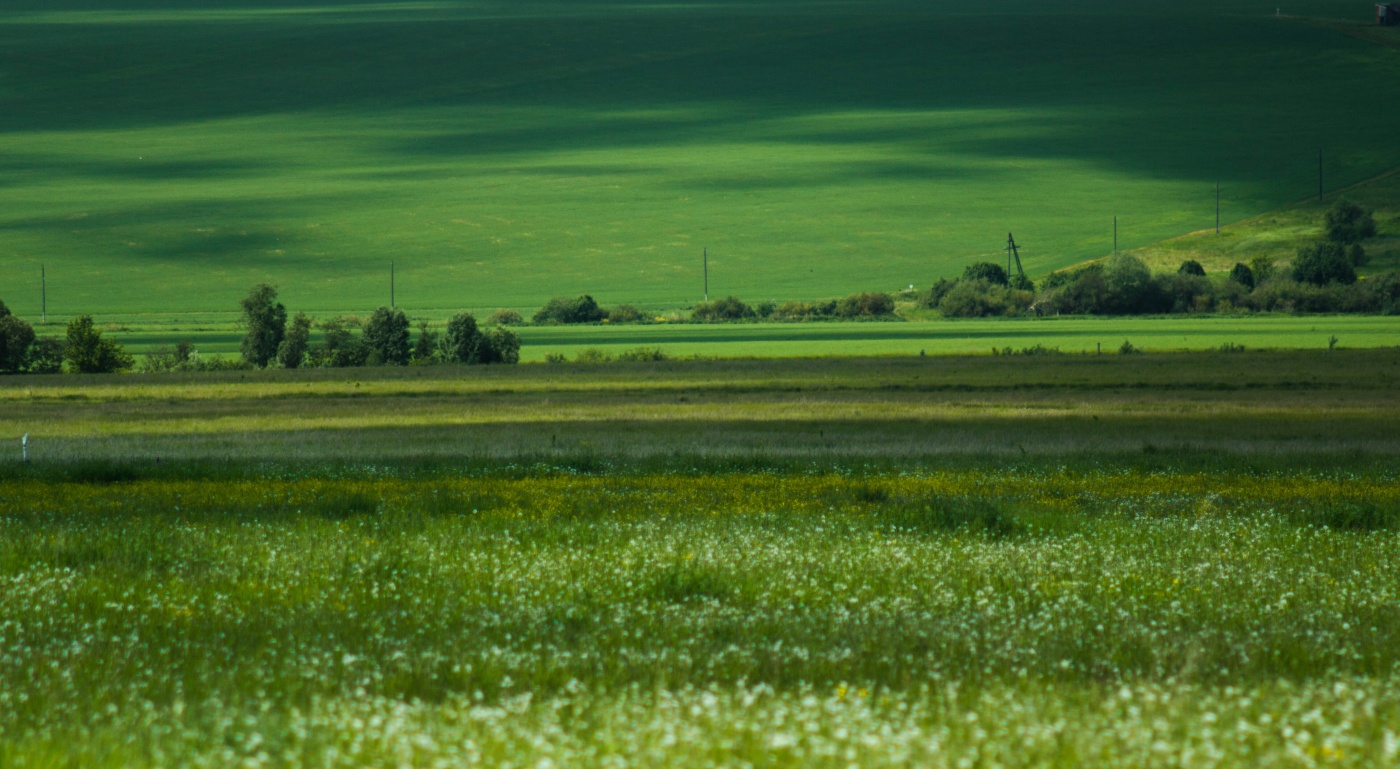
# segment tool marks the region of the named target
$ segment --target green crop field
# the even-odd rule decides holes
[[[1202,351],[1233,344],[1251,349],[1327,348],[1335,336],[1337,345],[1352,348],[1400,347],[1400,318],[1385,316],[1346,316],[1225,315],[1185,317],[1029,318],[863,322],[772,323],[531,326],[518,328],[522,341],[521,360],[536,363],[553,353],[571,359],[591,348],[609,356],[643,347],[674,357],[749,357],[890,356],[987,354],[1010,347],[1015,352],[1039,346],[1066,354],[1115,353],[1125,340],[1147,352]],[[108,333],[138,355],[188,339],[201,354],[236,358],[242,334],[227,317],[183,316],[156,323],[144,316],[134,316],[131,325],[113,323]],[[40,335],[62,335],[61,325],[38,328]]]
[[[0,436],[30,433],[28,463],[10,440],[0,458],[0,765],[7,767],[942,767],[1377,767],[1400,759],[1400,400],[1395,349],[1154,355],[714,361],[516,367],[274,371],[128,377],[13,377],[0,380]]]
[[[1313,195],[1320,149],[1334,189],[1400,166],[1397,41],[1369,30],[1370,3],[1317,0],[1282,4],[1185,0],[1153,6],[1096,0],[819,3],[784,0],[739,3],[434,2],[38,2],[6,0],[0,15],[0,296],[22,316],[38,315],[40,265],[48,269],[49,309],[55,314],[182,313],[228,309],[253,282],[274,282],[292,309],[362,312],[387,302],[389,262],[397,264],[397,302],[412,311],[536,306],[551,295],[590,292],[604,302],[674,308],[700,299],[702,249],[710,249],[710,293],[778,300],[922,286],[974,259],[995,258],[1008,230],[1016,232],[1032,274],[1107,254],[1115,214],[1125,249],[1211,226],[1214,183],[1221,182],[1227,223]]]

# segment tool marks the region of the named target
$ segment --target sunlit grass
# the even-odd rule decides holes
[[[182,314],[228,308],[255,281],[276,282],[293,309],[367,312],[388,299],[388,263],[397,266],[397,301],[411,311],[438,314],[463,307],[531,309],[552,295],[591,292],[603,302],[677,308],[702,297],[701,251],[709,249],[711,293],[780,300],[926,285],[976,259],[998,258],[1007,231],[1014,231],[1033,274],[1109,253],[1115,215],[1124,249],[1210,226],[1215,180],[1226,185],[1226,222],[1259,214],[1312,192],[1318,143],[1326,144],[1333,184],[1353,183],[1400,163],[1387,131],[1396,118],[1357,71],[1385,71],[1389,50],[1302,22],[1222,13],[1220,4],[1185,4],[1145,24],[1109,4],[1045,9],[1035,17],[955,4],[650,6],[288,3],[256,8],[54,9],[0,13],[0,35],[14,53],[4,66],[0,284],[7,304],[26,317],[38,314],[37,268],[47,266],[51,312]]]

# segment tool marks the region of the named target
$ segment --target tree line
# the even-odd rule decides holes
[[[1373,212],[1343,199],[1324,215],[1324,238],[1299,248],[1290,266],[1282,267],[1263,255],[1235,265],[1223,281],[1211,281],[1199,261],[1186,260],[1173,272],[1153,273],[1141,259],[1125,254],[1077,269],[1053,273],[1036,285],[1020,276],[1010,278],[999,264],[987,263],[970,264],[959,279],[937,281],[920,302],[948,317],[982,317],[1002,315],[1111,315],[1228,312],[1238,310],[1290,312],[1343,312],[1400,314],[1400,273],[1390,272],[1361,281],[1355,269],[1370,261],[1362,242],[1377,235]]]
[[[410,320],[401,309],[380,306],[364,321],[351,317],[338,317],[316,323],[305,313],[299,312],[288,322],[286,307],[277,300],[276,288],[260,283],[240,302],[241,322],[246,331],[239,348],[243,361],[252,367],[267,368],[386,366],[452,363],[471,365],[519,363],[520,336],[506,327],[482,328],[470,312],[460,312],[450,317],[443,332],[434,331],[425,320],[419,324],[417,340],[412,339]],[[319,327],[323,335],[320,344],[311,345],[312,327]]]
[[[301,312],[290,318],[274,287],[259,283],[240,302],[240,323],[244,330],[239,359],[202,358],[189,340],[157,348],[146,355],[143,368],[148,371],[200,371],[233,369],[460,364],[518,364],[521,337],[506,327],[480,327],[471,312],[459,312],[449,319],[443,332],[434,331],[425,320],[419,324],[417,339],[413,338],[410,321],[401,309],[380,307],[365,321],[350,316],[316,322]],[[38,337],[30,324],[15,316],[0,300],[0,373],[114,373],[132,369],[137,363],[118,341],[103,335],[89,314],[69,320],[64,338]],[[312,344],[312,330],[321,330],[320,343]]]

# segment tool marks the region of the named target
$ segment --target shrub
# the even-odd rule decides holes
[[[65,360],[72,369],[79,373],[113,373],[129,369],[133,366],[133,358],[126,353],[120,344],[109,338],[104,338],[96,328],[90,315],[83,315],[73,319],[68,323],[66,333]]]
[[[533,316],[533,322],[539,324],[572,324],[601,322],[607,315],[588,294],[576,298],[560,297],[553,298]]]
[[[31,325],[14,315],[0,301],[0,373],[18,373],[28,368],[30,353],[36,337]]]
[[[1042,282],[1043,302],[1047,310],[1067,314],[1093,314],[1102,312],[1106,302],[1107,290],[1102,266],[1095,264],[1074,271],[1053,273]]]
[[[777,307],[776,303],[769,301],[765,301],[756,306],[755,310],[758,316],[762,318],[769,318],[773,316]]]
[[[425,320],[419,323],[419,335],[410,355],[410,362],[417,365],[425,365],[433,363],[438,360],[439,343],[438,334],[430,329],[429,323]]]
[[[657,362],[669,360],[669,356],[659,348],[655,348],[640,347],[634,349],[625,351],[618,354],[616,360],[627,362]]]
[[[1227,279],[1250,290],[1254,288],[1256,284],[1255,276],[1250,267],[1242,263],[1237,263],[1232,269]]]
[[[819,318],[830,317],[836,310],[836,302],[832,301],[816,302],[794,301],[787,301],[776,307],[772,314],[776,318],[780,320],[810,320]]]
[[[519,360],[519,352],[521,345],[520,336],[515,332],[507,328],[498,326],[485,333],[480,358],[481,363],[517,364]]]
[[[1354,267],[1359,267],[1364,266],[1369,263],[1369,257],[1361,243],[1356,243],[1349,246],[1347,250],[1347,257],[1350,264]]]
[[[376,309],[364,326],[363,341],[368,350],[367,361],[374,365],[408,365],[411,349],[410,323],[402,310],[382,306]]]
[[[1142,349],[1135,347],[1130,341],[1125,340],[1118,350],[1119,354],[1125,355],[1142,354]]]
[[[1027,292],[1013,290],[1004,286],[981,280],[970,281],[961,280],[940,300],[939,309],[946,317],[983,317],[997,315],[1014,315],[1025,311],[1034,301],[1033,295]]]
[[[1177,272],[1182,275],[1197,276],[1204,277],[1206,273],[1203,266],[1196,260],[1186,260],[1180,266]]]
[[[1248,266],[1252,273],[1255,281],[1255,288],[1263,284],[1275,277],[1277,272],[1272,260],[1265,256],[1261,255],[1253,257],[1250,261]]]
[[[240,352],[247,362],[257,367],[264,367],[274,360],[285,335],[286,317],[285,307],[277,301],[277,290],[268,284],[257,284],[240,303],[242,315],[241,324],[247,329],[240,346]]]
[[[594,364],[610,362],[613,356],[597,348],[590,347],[579,351],[576,356],[576,362],[587,364]]]
[[[642,322],[644,317],[639,309],[631,305],[622,304],[614,307],[607,312],[607,322],[614,324],[633,324]]]
[[[894,300],[889,294],[867,292],[850,295],[837,302],[834,314],[843,317],[879,317],[892,315],[895,307]]]
[[[500,309],[493,313],[486,321],[488,325],[501,326],[520,325],[524,323],[523,318],[519,312],[509,309]]]
[[[697,322],[712,322],[742,320],[756,317],[754,310],[736,297],[730,296],[725,298],[699,304],[692,310],[691,320]]]
[[[28,372],[38,374],[57,374],[61,372],[65,354],[65,345],[63,341],[53,337],[40,337],[31,345],[27,366]]]
[[[1003,286],[1009,286],[1008,274],[1000,265],[990,262],[978,262],[966,267],[961,278],[962,282],[984,281],[991,284]]]
[[[1324,227],[1327,239],[1332,242],[1347,245],[1354,244],[1373,237],[1378,233],[1372,212],[1364,207],[1341,198],[1324,215]]]
[[[1248,299],[1255,309],[1267,311],[1294,312],[1332,312],[1341,307],[1349,290],[1348,286],[1336,282],[1322,287],[1309,283],[1301,283],[1287,278],[1277,278],[1259,286]]]
[[[481,362],[483,339],[474,316],[468,312],[461,312],[449,319],[444,337],[441,343],[441,356],[444,361],[455,363],[472,364]]]
[[[299,368],[305,361],[310,349],[310,333],[312,326],[312,319],[304,313],[299,312],[293,319],[282,342],[279,346],[277,356],[278,363],[285,368],[292,369]]]
[[[1033,281],[1025,275],[1019,273],[1010,278],[1009,284],[1010,288],[1021,291],[1034,292],[1036,287]]]
[[[932,309],[936,309],[940,304],[942,299],[957,283],[942,277],[932,286],[922,299],[921,304],[926,307]]]
[[[566,356],[561,353],[552,352],[544,354],[544,361],[548,364],[564,364],[567,360]]]
[[[312,349],[310,358],[312,365],[323,367],[352,367],[364,365],[370,352],[361,338],[354,333],[360,325],[358,318],[340,317],[321,322],[320,326],[323,333],[322,344]]]
[[[1140,259],[1125,253],[1108,259],[1103,270],[1105,292],[1103,296],[1100,311],[1109,314],[1131,314],[1161,312],[1167,309],[1166,298],[1147,267]]]
[[[1356,283],[1357,277],[1353,266],[1347,255],[1345,247],[1338,243],[1330,242],[1320,242],[1310,246],[1299,248],[1292,269],[1294,280],[1318,286],[1324,286],[1333,282],[1345,284]]]
[[[186,370],[195,370],[192,361],[198,363],[199,357],[192,341],[187,339],[176,343],[173,348],[166,345],[161,345],[145,354],[142,369],[151,372],[164,372]]]
[[[1158,285],[1164,299],[1163,304],[1173,313],[1200,312],[1208,312],[1214,308],[1215,300],[1213,288],[1209,280],[1202,276],[1178,271],[1176,274],[1163,275],[1158,278]]]

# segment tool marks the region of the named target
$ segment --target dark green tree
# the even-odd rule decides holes
[[[1300,283],[1308,283],[1319,286],[1324,286],[1330,283],[1352,284],[1357,281],[1356,273],[1343,245],[1336,242],[1321,242],[1299,249],[1292,268],[1294,279]]]
[[[1250,267],[1242,263],[1238,263],[1232,268],[1228,279],[1252,291],[1256,284],[1255,276]]]
[[[351,318],[333,318],[319,323],[322,333],[322,343],[311,350],[310,359],[312,365],[323,367],[353,367],[365,365],[368,357],[368,349],[361,338],[354,333],[359,326],[358,320]]]
[[[1104,297],[1102,311],[1111,314],[1131,314],[1161,312],[1166,310],[1164,294],[1146,266],[1140,259],[1125,253],[1111,258],[1105,263],[1103,276],[1106,293]]]
[[[467,312],[461,312],[449,319],[442,344],[443,358],[448,362],[468,364],[481,363],[483,338],[473,315]]]
[[[750,306],[734,296],[698,304],[692,310],[692,321],[703,322],[710,322],[740,320],[753,318],[758,315]]]
[[[1204,268],[1198,260],[1185,260],[1180,266],[1178,270],[1178,274],[1203,277],[1207,274]]]
[[[520,335],[506,327],[493,327],[486,335],[482,362],[508,364],[517,364],[519,360],[519,352],[521,344]]]
[[[31,346],[28,363],[28,372],[36,374],[56,374],[61,373],[65,355],[65,345],[62,340],[52,337],[39,337]]]
[[[277,362],[285,368],[294,369],[301,367],[305,361],[310,350],[310,332],[313,324],[311,318],[305,313],[299,312],[294,317],[277,351]]]
[[[275,360],[286,331],[286,309],[277,299],[277,289],[267,284],[258,284],[252,288],[248,296],[240,301],[242,316],[241,322],[247,331],[239,347],[245,362],[258,367],[265,367]]]
[[[1003,286],[1009,286],[1009,281],[1007,273],[1000,265],[990,262],[979,262],[967,266],[964,270],[961,280],[968,281],[984,281],[991,284]]]
[[[1365,266],[1370,261],[1369,257],[1361,243],[1352,243],[1347,250],[1347,257],[1349,262],[1355,267]]]
[[[31,348],[35,340],[35,335],[30,324],[13,315],[1,300],[0,303],[0,373],[18,373],[25,370],[27,366]]]
[[[533,322],[539,324],[549,324],[553,323],[564,324],[591,323],[601,322],[607,314],[590,295],[584,295],[576,298],[556,297],[551,300],[533,316]]]
[[[1375,237],[1377,230],[1372,212],[1368,209],[1345,199],[1340,199],[1325,213],[1324,224],[1327,239],[1332,242],[1348,245]]]
[[[128,369],[133,365],[133,358],[126,353],[120,344],[109,338],[104,338],[96,328],[91,315],[83,315],[73,319],[67,324],[65,354],[65,358],[69,366],[78,373],[112,373]]]
[[[1263,255],[1259,255],[1251,258],[1248,266],[1253,274],[1255,281],[1255,287],[1259,286],[1267,282],[1276,275],[1276,269],[1272,259]]]
[[[363,334],[364,342],[369,349],[369,360],[373,363],[383,365],[408,365],[411,349],[410,323],[403,311],[382,306],[377,308],[365,325]]]
[[[435,362],[439,347],[438,334],[430,329],[429,323],[425,320],[419,323],[419,335],[411,353],[411,362],[421,365]]]

